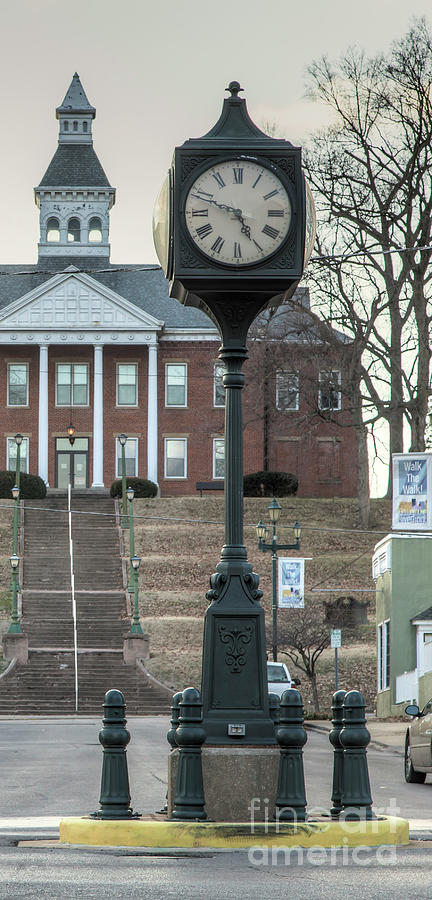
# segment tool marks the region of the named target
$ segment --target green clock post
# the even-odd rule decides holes
[[[170,294],[184,304],[204,309],[218,326],[222,340],[219,356],[225,366],[225,541],[207,596],[210,603],[205,617],[202,680],[203,721],[207,745],[276,745],[274,725],[269,713],[264,616],[258,578],[247,559],[243,533],[242,394],[248,329],[259,312],[271,302],[276,305],[293,294],[314,241],[313,202],[301,168],[301,150],[286,141],[268,137],[251,120],[238,82],[231,82],[218,123],[202,138],[188,140],[174,151],[173,164],[156,203],[154,221],[155,245],[170,286]]]

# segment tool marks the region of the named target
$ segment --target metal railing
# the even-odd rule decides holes
[[[74,658],[75,680],[75,709],[78,713],[78,704],[79,700],[78,687],[78,649],[77,626],[77,616],[75,590],[74,561],[74,557],[72,531],[71,494],[71,483],[68,486],[68,519],[69,539],[70,561],[71,594],[74,638]]]

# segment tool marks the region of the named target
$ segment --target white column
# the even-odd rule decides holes
[[[157,344],[148,344],[148,403],[147,426],[147,478],[158,484],[158,404],[157,381]]]
[[[103,474],[103,346],[99,345],[94,345],[94,356],[93,411],[93,479],[92,488],[104,487]]]
[[[48,345],[40,345],[39,368],[39,392],[38,415],[38,473],[48,486]]]

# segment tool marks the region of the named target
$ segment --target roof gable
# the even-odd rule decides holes
[[[25,330],[42,328],[47,331],[60,329],[68,330],[96,328],[100,330],[144,330],[161,331],[163,322],[140,309],[88,275],[76,271],[72,266],[69,270],[53,277],[0,311],[0,330]]]

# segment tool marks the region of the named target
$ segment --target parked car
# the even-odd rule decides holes
[[[414,717],[407,730],[405,742],[405,780],[409,783],[424,783],[427,773],[432,773],[432,698],[421,711],[416,704],[410,704],[405,709],[405,714]]]
[[[283,663],[267,661],[268,693],[276,693],[280,698],[286,689],[297,688],[300,684],[300,679],[292,678],[287,666]]]

